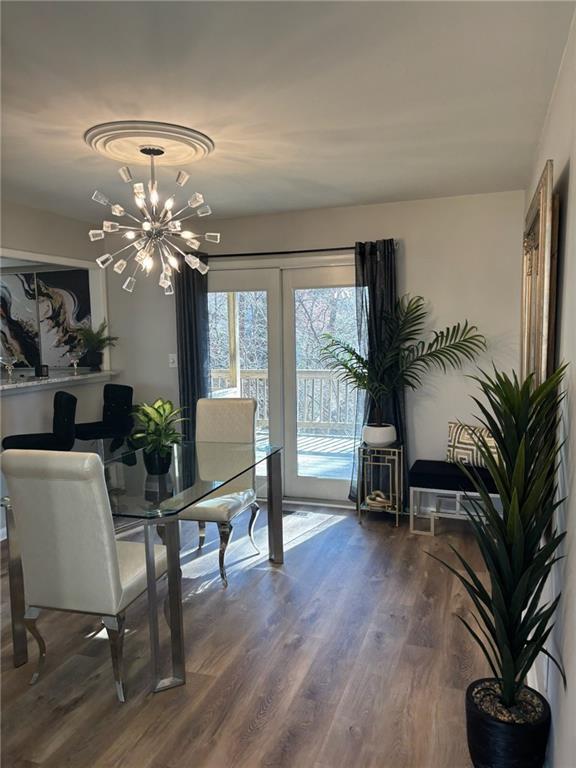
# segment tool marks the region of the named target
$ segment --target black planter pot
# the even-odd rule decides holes
[[[466,716],[468,747],[474,768],[541,768],[544,764],[550,728],[551,717],[550,708],[546,699],[533,689],[527,688],[543,705],[543,713],[539,720],[528,723],[510,723],[499,720],[487,713],[476,704],[472,695],[477,687],[491,679],[486,678],[473,682],[466,691]]]
[[[87,351],[85,354],[86,363],[89,367],[91,371],[96,372],[100,372],[103,360],[103,353],[100,351]]]
[[[158,452],[149,452],[143,451],[144,464],[149,475],[163,475],[168,473],[171,465],[172,455],[170,451],[167,455],[162,455]]]

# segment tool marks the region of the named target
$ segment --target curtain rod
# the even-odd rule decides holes
[[[279,251],[249,252],[222,254],[210,254],[210,257],[226,258],[241,257],[268,256],[283,255],[294,255],[310,253],[320,253],[344,250],[354,250],[355,246],[353,245],[346,246],[325,248]]]
[[[345,250],[355,250],[355,245],[348,245],[345,246],[309,249],[293,250],[256,252],[247,252],[223,254],[208,254],[209,257],[227,258],[242,257],[267,256],[299,255],[309,253],[326,253]],[[395,247],[398,249],[399,241],[395,239],[394,242]]]

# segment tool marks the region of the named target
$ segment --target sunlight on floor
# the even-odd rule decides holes
[[[105,627],[102,624],[101,628],[93,630],[84,636],[85,639],[98,640],[104,640],[108,642],[108,635]],[[125,628],[125,636],[127,636],[134,633],[137,630]]]
[[[283,519],[284,527],[284,550],[287,552],[345,519],[342,515],[314,512],[286,514]],[[182,575],[184,579],[203,579],[202,583],[185,592],[186,597],[204,592],[213,582],[220,582],[218,563],[218,541],[212,541],[203,547],[202,554],[194,555],[198,550],[194,548],[183,552]],[[244,570],[268,564],[268,528],[264,526],[256,530],[255,537],[256,544],[260,550],[260,554],[256,553],[248,538],[245,534],[237,541],[232,540],[227,552],[226,567],[228,578]],[[192,555],[193,560],[185,562]]]

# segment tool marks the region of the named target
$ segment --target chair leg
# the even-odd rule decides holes
[[[221,578],[225,587],[229,586],[228,585],[227,577],[224,562],[226,550],[232,538],[233,528],[230,523],[226,522],[227,523],[218,523],[218,527],[220,536],[219,565]]]
[[[40,614],[40,610],[38,608],[30,607],[26,609],[24,616],[24,623],[26,628],[37,642],[39,649],[39,655],[37,667],[30,681],[30,685],[35,684],[39,678],[45,663],[46,651],[46,646],[44,640],[37,627],[36,622]]]
[[[259,506],[256,502],[251,505],[251,515],[248,528],[248,534],[252,545],[257,553],[260,554],[260,551],[255,542],[254,537],[254,530],[255,526],[260,510]]]
[[[116,691],[119,702],[124,703],[126,702],[123,678],[123,647],[125,627],[125,616],[122,614],[117,616],[103,616],[102,621],[106,629],[109,640]]]
[[[199,533],[199,539],[198,548],[200,549],[204,546],[205,542],[206,534],[206,521],[198,521]]]

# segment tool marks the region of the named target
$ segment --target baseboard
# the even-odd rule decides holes
[[[312,499],[289,497],[284,496],[282,500],[283,506],[299,505],[327,507],[339,509],[343,509],[349,511],[356,511],[356,505],[349,501],[343,501]],[[256,500],[263,503],[267,503],[267,497],[258,495]]]
[[[334,500],[310,499],[294,497],[283,497],[283,505],[300,505],[326,507],[338,509],[344,509],[350,511],[355,511],[356,507],[352,502],[343,500],[341,501]]]

